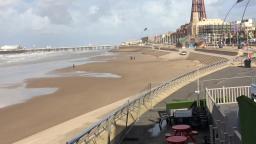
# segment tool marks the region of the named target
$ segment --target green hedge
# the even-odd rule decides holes
[[[196,101],[182,100],[176,100],[174,101],[173,101],[169,103],[166,104],[166,109],[178,109],[191,108],[192,106],[196,106],[197,101],[196,103]],[[205,107],[206,100],[205,99],[201,99],[203,100],[200,100],[200,105],[201,107]]]
[[[256,142],[256,103],[252,100],[245,96],[240,96],[242,97],[238,97],[237,99],[239,107],[239,111],[240,125],[241,132],[243,144],[255,144]]]
[[[166,109],[180,109],[187,108],[191,108],[194,103],[195,105],[195,101],[190,101],[182,100],[178,100],[180,101],[176,101],[166,104]]]

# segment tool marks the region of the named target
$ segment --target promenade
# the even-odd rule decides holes
[[[138,121],[134,124],[128,134],[124,139],[123,144],[146,144],[165,143],[165,133],[169,132],[169,128],[165,127],[161,131],[158,126],[158,120],[159,118],[158,111],[165,110],[166,106],[166,103],[171,102],[174,100],[196,100],[197,96],[194,92],[197,88],[197,82],[195,81],[185,86],[181,89],[175,92],[155,106],[155,107],[144,114],[140,117]],[[225,86],[226,87],[239,86],[250,85],[253,79],[248,76],[254,77],[256,74],[256,68],[248,69],[240,67],[229,67],[214,73],[206,76],[200,79],[202,82],[206,80],[213,79],[229,78],[236,77],[246,77],[248,78],[232,79],[226,79],[214,81],[204,82],[207,88],[216,88]],[[197,138],[199,139],[198,143],[203,143],[203,137],[208,135],[205,130],[204,134]]]

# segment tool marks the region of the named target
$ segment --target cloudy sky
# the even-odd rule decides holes
[[[169,31],[175,31],[178,26],[189,21],[190,17],[191,0],[0,0],[0,45],[11,44],[20,44],[27,47],[44,47],[48,45],[55,46],[69,46],[95,44],[117,44],[123,41],[137,39],[146,35],[152,35]],[[228,9],[234,4],[236,0],[206,0],[206,4],[207,14],[209,18],[223,18]],[[244,3],[244,1],[232,11],[228,20],[241,19]],[[252,0],[252,3],[248,10],[246,17],[253,17],[254,9],[256,8],[254,0]],[[148,27],[148,31],[143,32],[144,27]]]

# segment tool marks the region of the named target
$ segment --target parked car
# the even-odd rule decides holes
[[[182,51],[181,53],[180,51],[180,55],[187,55],[187,52],[186,51]]]

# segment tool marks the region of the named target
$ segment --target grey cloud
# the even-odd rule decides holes
[[[16,5],[21,1],[19,0],[0,0],[0,8],[6,8],[10,6],[14,6]]]
[[[0,31],[3,33],[8,33],[8,37],[4,36],[0,36],[0,44],[5,43],[18,42],[24,45],[31,45],[35,44],[39,46],[54,45],[66,46],[87,44],[92,43],[98,44],[107,43],[118,43],[126,40],[137,39],[146,35],[153,35],[170,31],[174,31],[181,25],[190,21],[191,0],[31,0],[23,0],[23,5],[20,4],[20,0],[10,0],[12,3],[1,4],[8,10],[0,11]],[[209,18],[223,18],[228,9],[237,0],[206,0],[206,4],[207,13]],[[243,8],[242,2],[241,5],[237,6],[232,12],[229,18],[231,20],[240,19]],[[246,17],[254,17],[255,0],[251,0],[254,1],[251,7],[249,7]],[[145,32],[143,30],[146,26],[150,29]],[[19,5],[14,4],[19,1]],[[17,27],[17,23],[19,23],[19,27]]]
[[[39,0],[37,4],[37,6],[35,10],[40,16],[45,17],[45,16],[48,17],[53,24],[58,24],[63,25],[70,24],[72,21],[72,17],[69,11],[71,6],[72,6],[73,1],[71,0]]]

